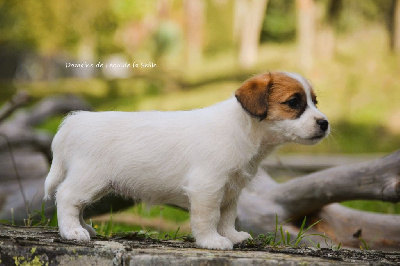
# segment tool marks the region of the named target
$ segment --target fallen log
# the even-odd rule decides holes
[[[284,227],[295,236],[305,215],[312,221],[323,220],[314,228],[315,232],[326,235],[337,243],[351,247],[359,247],[362,240],[371,244],[371,248],[377,249],[400,250],[400,215],[375,214],[361,211],[354,211],[334,203],[349,200],[357,200],[362,199],[400,202],[400,150],[388,156],[373,161],[351,165],[336,167],[320,171],[279,184],[270,177],[264,169],[259,169],[257,176],[250,188],[243,191],[240,197],[238,207],[238,223],[244,230],[250,230],[257,234],[274,231],[276,214],[279,218],[279,223],[291,219]],[[356,233],[361,230],[360,237]]]
[[[365,212],[347,208],[339,204],[331,204],[326,206],[310,217],[312,220],[321,219],[321,222],[317,224],[315,229],[319,232],[323,232],[336,243],[342,243],[342,246],[360,248],[358,247],[380,250],[387,250],[400,251],[400,216],[396,215],[382,214]],[[368,247],[364,247],[366,243]]]

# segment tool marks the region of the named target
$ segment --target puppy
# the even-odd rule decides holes
[[[251,237],[248,233],[236,231],[237,200],[241,191],[255,175],[261,161],[279,145],[290,142],[305,144],[316,144],[329,134],[329,124],[325,115],[316,108],[316,97],[310,83],[299,74],[283,72],[273,72],[255,76],[245,81],[232,98],[207,108],[189,111],[165,112],[74,112],[65,118],[53,140],[52,147],[54,156],[52,165],[45,183],[45,198],[56,197],[59,229],[62,238],[86,241],[96,234],[92,227],[84,222],[82,214],[85,206],[99,199],[108,193],[115,192],[151,204],[171,204],[190,210],[192,232],[200,248],[228,250],[233,248],[233,244],[241,242]]]

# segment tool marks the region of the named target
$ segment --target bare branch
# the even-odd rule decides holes
[[[21,178],[18,171],[17,167],[16,162],[11,144],[8,139],[6,135],[0,133],[0,137],[2,137],[5,141],[7,145],[11,160],[16,179],[18,183],[21,194],[24,202],[26,213],[28,216],[30,212],[29,207],[29,206],[22,183]]]
[[[17,114],[13,120],[13,124],[18,124],[26,126],[34,126],[41,123],[50,117],[61,114],[64,114],[76,110],[91,110],[90,106],[81,98],[73,95],[60,95],[58,96],[52,96],[45,99],[39,102],[30,109],[22,111]]]
[[[266,196],[269,200],[278,204],[294,217],[300,216],[317,210],[330,203],[359,199],[378,200],[396,202],[400,202],[400,150],[388,156],[374,161],[345,166],[336,167],[321,171],[299,178],[286,182],[270,192]]]
[[[29,101],[29,97],[27,93],[25,92],[19,92],[8,102],[0,109],[0,123],[12,114],[15,110],[24,105]]]
[[[45,153],[50,160],[51,154],[50,147],[53,136],[45,132],[35,130],[33,126],[37,125],[44,121],[50,117],[60,114],[64,114],[76,110],[89,110],[91,109],[87,103],[81,98],[71,95],[66,95],[62,96],[55,96],[49,97],[39,102],[31,108],[21,110],[11,119],[0,125],[0,132],[8,137],[9,142],[15,147],[32,147],[35,149]],[[0,143],[0,150],[6,149],[5,143]]]
[[[345,246],[358,248],[362,244],[360,237],[372,248],[390,250],[399,248],[400,242],[400,216],[396,215],[377,214],[349,209],[338,204],[327,204],[347,200],[370,199],[396,202],[400,202],[400,150],[385,157],[369,162],[335,167],[298,178],[282,184],[275,183],[261,167],[251,188],[243,190],[238,203],[238,225],[243,229],[258,234],[275,231],[275,218],[278,214],[279,224],[289,219],[293,219],[283,226],[294,237],[299,231],[299,226],[304,216],[307,216],[307,220],[313,222],[323,219],[314,229],[314,233],[325,234],[333,240],[336,244],[341,243]],[[325,242],[319,237],[312,237],[314,241]]]

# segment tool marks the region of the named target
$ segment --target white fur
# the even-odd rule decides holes
[[[238,243],[250,237],[248,233],[235,231],[236,208],[237,200],[242,189],[256,174],[259,163],[278,145],[286,142],[315,143],[320,140],[310,140],[318,130],[314,119],[325,117],[311,104],[299,119],[274,122],[262,121],[249,115],[235,98],[231,98],[208,108],[189,111],[167,112],[76,112],[68,116],[63,122],[52,143],[54,157],[51,169],[45,183],[46,199],[56,194],[60,234],[63,238],[88,241],[96,232],[83,221],[82,214],[84,207],[112,191],[152,204],[173,204],[190,210],[192,232],[199,247],[214,249],[232,249],[233,243]]]

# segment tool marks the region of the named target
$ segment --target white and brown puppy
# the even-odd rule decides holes
[[[283,72],[273,72],[259,75],[249,79],[237,90],[234,97],[210,107],[191,111],[161,112],[76,112],[68,116],[63,122],[52,143],[54,159],[45,183],[45,198],[56,196],[60,234],[63,238],[87,241],[97,233],[83,221],[82,214],[84,207],[108,193],[114,192],[152,204],[173,204],[190,210],[192,232],[199,247],[214,249],[232,249],[233,245],[251,237],[248,233],[235,231],[235,222],[238,197],[243,187],[248,184],[256,173],[260,162],[278,145],[290,142],[306,144],[316,144],[329,133],[329,125],[326,116],[316,108],[316,98],[310,83],[298,74]]]

